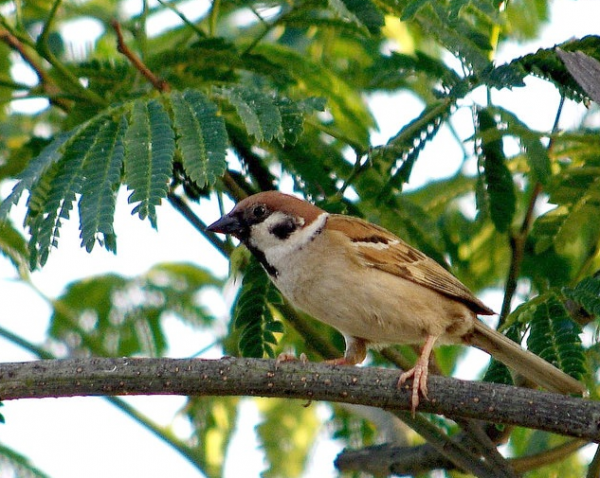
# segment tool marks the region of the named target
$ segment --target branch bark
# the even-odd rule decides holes
[[[320,400],[368,405],[390,410],[410,410],[410,390],[408,386],[397,389],[398,370],[336,366],[320,363],[287,362],[278,364],[272,360],[233,358],[225,358],[218,360],[153,358],[146,359],[124,358],[80,358],[0,364],[0,399],[7,400],[34,398],[84,396],[149,395],[213,395],[217,396],[240,395]],[[451,418],[469,418],[532,428],[593,441],[600,441],[600,403],[551,393],[504,385],[465,381],[437,376],[429,376],[429,400],[422,400],[419,411],[441,414]]]
[[[335,459],[335,466],[342,472],[353,472],[358,471],[370,474],[374,476],[386,476],[391,475],[410,476],[430,472],[435,469],[453,470],[455,465],[428,443],[414,447],[402,446],[396,446],[389,444],[376,445],[358,450],[345,450]],[[573,439],[552,449],[520,458],[514,458],[507,460],[515,473],[524,473],[539,467],[563,460],[587,444],[584,440]],[[460,434],[456,439],[462,442],[468,447],[475,447],[474,443],[467,440],[465,434]]]

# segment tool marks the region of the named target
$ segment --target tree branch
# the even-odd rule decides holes
[[[217,360],[186,359],[78,358],[80,359],[47,360],[19,363],[0,364],[0,399],[5,400],[36,398],[82,396],[149,395],[168,395],[217,396],[240,395],[319,400],[368,405],[390,410],[410,410],[410,384],[397,390],[398,372],[390,369],[335,366],[319,363],[284,362],[278,365],[272,360],[228,358]],[[432,375],[429,379],[429,400],[423,400],[418,410],[444,415],[453,418],[474,418],[491,422],[522,426],[594,441],[600,441],[600,403],[551,393],[497,384],[465,381]]]
[[[422,474],[437,469],[451,470],[455,468],[454,464],[443,455],[438,452],[431,444],[427,443],[415,447],[399,446],[384,444],[369,447],[358,450],[345,450],[335,459],[335,466],[342,472],[360,471],[377,476],[387,476],[391,474],[404,476]],[[524,473],[539,467],[563,460],[586,445],[588,441],[573,439],[552,449],[524,457],[507,459],[510,465],[516,473]],[[456,438],[461,440],[467,438],[463,434]],[[474,443],[466,442],[466,446],[473,447]]]

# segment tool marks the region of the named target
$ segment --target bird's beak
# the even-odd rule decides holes
[[[209,230],[208,231],[217,233],[230,234],[235,235],[241,231],[242,225],[239,220],[236,216],[229,215],[225,215],[205,229]]]

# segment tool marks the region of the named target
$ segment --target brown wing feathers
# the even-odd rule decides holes
[[[495,314],[469,291],[462,283],[435,261],[383,228],[355,218],[349,221],[346,216],[338,215],[331,215],[328,220],[328,229],[337,230],[346,234],[358,249],[359,253],[366,263],[371,266],[391,274],[399,276],[440,293],[463,302],[476,313],[486,315]]]

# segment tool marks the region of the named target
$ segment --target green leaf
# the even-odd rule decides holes
[[[126,120],[122,117],[120,123],[106,121],[98,132],[83,169],[84,179],[83,191],[79,204],[80,225],[82,245],[90,253],[98,239],[109,251],[116,252],[116,237],[113,227],[116,198],[121,176],[121,172],[124,159],[124,138],[126,126]]]
[[[277,106],[275,97],[271,94],[266,93],[254,88],[237,86],[232,88],[224,88],[219,91],[235,108],[242,122],[249,134],[254,136],[258,142],[266,141],[271,142],[274,138],[283,143],[284,137],[281,114]]]
[[[287,72],[296,82],[299,91],[310,97],[316,96],[326,98],[329,111],[334,119],[330,126],[342,132],[345,137],[367,149],[369,145],[369,128],[375,127],[375,122],[360,92],[348,82],[348,79],[339,76],[331,69],[286,46],[263,42],[255,47],[255,51],[261,53],[279,66],[281,70]]]
[[[416,17],[417,22],[434,38],[449,51],[462,61],[464,66],[476,73],[484,71],[490,67],[489,53],[491,49],[489,34],[481,34],[473,24],[461,18],[451,18],[452,13],[448,10],[446,5],[433,1],[428,3],[429,8],[422,9]]]
[[[442,61],[421,51],[417,51],[411,55],[393,52],[388,56],[381,56],[376,58],[374,64],[368,68],[368,76],[370,79],[369,88],[376,89],[389,89],[393,91],[399,88],[406,87],[408,83],[407,78],[413,78],[415,74],[423,75],[428,78],[433,82],[441,84],[442,88],[449,90],[461,81],[459,75]]]
[[[15,186],[10,194],[0,205],[0,221],[6,218],[12,206],[18,202],[23,192],[27,190],[31,191],[32,187],[37,183],[48,170],[54,164],[62,157],[63,151],[63,147],[68,140],[79,131],[75,130],[70,132],[60,134],[46,147],[42,151],[35,159],[31,161],[26,169],[20,176],[19,181]]]
[[[221,286],[222,282],[205,270],[191,264],[158,264],[144,274],[137,277],[128,278],[113,274],[92,277],[70,284],[64,293],[54,303],[54,309],[51,319],[50,336],[64,344],[72,353],[83,353],[101,356],[129,356],[137,354],[160,356],[165,352],[167,344],[162,322],[165,317],[175,317],[192,326],[209,325],[214,318],[198,301],[198,294],[206,287]]]
[[[403,21],[408,21],[413,20],[415,16],[419,11],[422,8],[426,5],[432,2],[434,0],[409,0],[405,5],[402,10],[402,14],[400,19]]]
[[[383,14],[371,0],[329,0],[328,5],[343,16],[360,25],[366,27],[371,34],[378,34],[385,23]]]
[[[153,227],[156,227],[156,208],[167,195],[168,189],[168,183],[172,170],[172,163],[175,150],[174,135],[170,119],[162,105],[156,99],[146,102],[139,100],[134,102],[131,114],[130,124],[125,135],[125,181],[128,187],[132,192],[128,199],[129,203],[138,203],[133,210],[132,215],[137,213],[141,220],[148,217]]]
[[[98,118],[93,121],[86,123],[85,127],[77,129],[65,145],[64,153],[58,162],[53,164],[51,169],[32,188],[28,203],[29,209],[25,220],[31,234],[30,245],[30,268],[35,268],[38,264],[42,266],[46,263],[52,247],[57,247],[60,228],[64,219],[69,219],[76,196],[82,192],[82,186],[85,178],[83,170],[84,165],[90,157],[90,153],[96,140],[96,135],[103,122]]]
[[[174,123],[177,134],[177,146],[181,152],[183,168],[200,189],[214,184],[218,178],[222,176],[226,168],[226,155],[228,144],[228,137],[223,118],[217,114],[217,106],[200,92],[195,90],[187,90],[183,92],[173,92],[170,96],[174,117]]]
[[[204,475],[210,478],[221,478],[223,474],[227,450],[232,436],[236,429],[236,421],[238,416],[240,401],[240,397],[189,397],[185,409],[185,413],[192,425],[194,440],[193,444],[195,457],[201,464],[201,468]]]
[[[17,231],[9,221],[0,222],[0,254],[8,258],[18,272],[20,277],[24,277],[27,275],[29,260],[29,256],[26,242],[22,235]]]
[[[514,114],[502,108],[494,107],[489,111],[499,114],[502,121],[506,123],[506,134],[513,135],[519,139],[524,150],[533,178],[542,184],[546,184],[551,175],[550,161],[547,149],[542,143],[539,134],[533,131]]]
[[[529,349],[568,374],[580,380],[586,372],[584,353],[579,335],[581,331],[580,327],[572,320],[559,297],[554,291],[550,291],[522,305],[511,314],[510,321],[530,322],[530,332],[527,342]]]
[[[547,187],[550,202],[559,206],[547,212],[535,221],[532,234],[536,239],[536,252],[542,252],[553,246],[557,253],[579,264],[586,262],[589,257],[595,254],[595,250],[600,239],[600,223],[596,220],[598,208],[600,207],[600,181],[598,177],[599,168],[590,162],[584,166],[567,169],[553,176]]]
[[[435,137],[442,123],[450,113],[454,103],[450,98],[427,106],[419,116],[404,127],[382,147],[372,148],[371,159],[376,167],[382,171],[382,176],[390,178],[380,192],[379,199],[383,200],[391,194],[394,189],[402,189],[403,185],[408,182],[414,165],[420,153],[428,142]]]
[[[564,288],[563,293],[566,297],[574,301],[587,312],[594,315],[597,319],[600,318],[600,278],[597,274],[592,277],[588,277],[577,283],[575,287],[571,288]]]
[[[459,172],[454,176],[446,179],[431,181],[415,191],[406,191],[403,196],[419,206],[433,217],[439,217],[458,200],[473,192],[475,188],[475,180]]]
[[[138,281],[148,293],[149,297],[160,297],[160,307],[171,313],[188,325],[210,325],[215,317],[198,301],[198,294],[206,288],[223,286],[223,281],[217,278],[209,271],[194,264],[188,263],[160,263],[155,265],[143,276]]]
[[[574,101],[582,102],[588,98],[587,94],[568,71],[564,64],[556,52],[556,47],[545,49],[539,49],[536,53],[529,54],[511,61],[508,65],[516,74],[523,77],[529,74],[549,81],[555,85],[563,96]],[[600,36],[589,35],[581,39],[571,40],[558,45],[562,50],[569,51],[580,51],[596,59],[600,59]]]
[[[266,355],[273,358],[275,354],[273,346],[277,343],[273,333],[281,331],[281,326],[273,325],[276,321],[271,310],[271,304],[281,303],[281,296],[256,259],[252,258],[245,271],[241,289],[233,307],[233,320],[234,328],[240,330],[239,350],[243,356],[260,358]]]
[[[262,399],[257,402],[263,419],[256,429],[258,437],[267,459],[268,468],[260,474],[265,478],[276,478],[280,477],[293,478],[302,476],[315,439],[321,425],[316,414],[316,408],[303,406],[301,402],[277,399]]]
[[[498,126],[493,116],[488,110],[480,108],[477,111],[478,126],[477,131],[478,138],[477,142],[480,168],[482,169],[480,176],[483,182],[484,204],[479,204],[479,209],[488,209],[485,205],[489,206],[490,217],[497,230],[505,233],[511,225],[516,209],[516,197],[512,175],[506,164],[502,138],[498,139],[486,140],[485,135],[488,130],[497,130]]]

